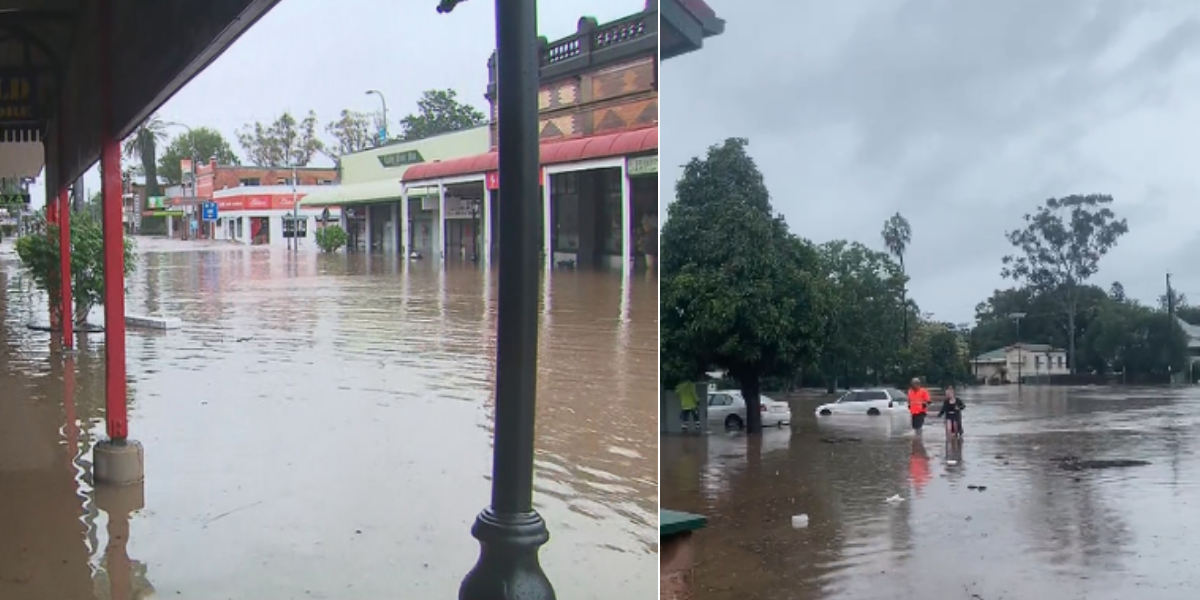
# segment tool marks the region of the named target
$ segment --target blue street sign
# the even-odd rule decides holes
[[[383,145],[387,143],[387,132],[386,127],[381,127],[378,132],[379,144]]]
[[[209,201],[202,203],[201,211],[203,220],[209,222],[214,222],[218,220],[218,206],[216,202]]]

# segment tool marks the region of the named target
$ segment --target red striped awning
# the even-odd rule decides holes
[[[589,137],[542,143],[540,150],[541,164],[544,166],[631,155],[657,150],[658,144],[658,127],[654,127]],[[447,160],[416,164],[409,167],[403,175],[402,182],[408,184],[416,182],[467,175],[489,173],[498,169],[498,154],[494,151],[483,154]]]

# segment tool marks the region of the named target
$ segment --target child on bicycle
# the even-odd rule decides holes
[[[964,402],[956,397],[954,385],[950,385],[945,387],[945,399],[937,416],[945,418],[947,433],[948,437],[952,436],[963,437],[962,411],[965,407]]]

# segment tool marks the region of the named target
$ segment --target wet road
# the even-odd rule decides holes
[[[812,417],[813,401],[792,401],[799,420],[792,430],[768,431],[758,438],[713,434],[706,438],[671,436],[662,440],[663,506],[708,515],[710,525],[698,534],[696,595],[706,599],[839,600],[1159,599],[1179,600],[1194,597],[1200,574],[1200,465],[1193,440],[1200,432],[1200,388],[1075,389],[1027,387],[1019,397],[1015,388],[974,390],[966,396],[965,439],[960,446],[948,445],[939,419],[918,443],[908,434],[906,418]],[[1070,456],[1086,460],[1125,459],[1148,461],[1149,465],[1107,470],[1065,470],[1055,459]],[[792,529],[791,515],[809,514],[808,529]],[[884,501],[895,494],[906,499],[895,505]],[[836,437],[860,439],[838,443],[821,442]]]
[[[167,333],[129,330],[130,434],[147,448],[143,509],[138,498],[96,498],[91,489],[89,447],[103,436],[103,337],[94,335],[69,363],[46,335],[26,330],[26,322],[45,321],[45,306],[11,261],[0,265],[0,450],[0,598],[76,598],[141,597],[153,588],[161,598],[451,598],[479,554],[469,526],[488,501],[495,332],[495,274],[460,266],[440,272],[418,262],[409,269],[386,257],[308,255],[294,261],[281,252],[143,241],[128,293],[129,313],[177,315],[185,328]],[[657,291],[642,275],[623,287],[619,275],[556,272],[544,298],[540,359],[536,501],[552,532],[541,559],[562,598],[645,597],[653,587],[657,565],[656,400]]]

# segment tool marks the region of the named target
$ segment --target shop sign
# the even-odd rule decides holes
[[[485,174],[485,186],[487,190],[495,191],[499,190],[499,171],[490,171]],[[543,167],[539,169],[538,182],[539,180],[539,185],[544,185],[545,179],[545,168]]]
[[[386,168],[392,168],[421,163],[425,160],[418,150],[409,150],[405,151],[380,155],[377,157],[381,165]]]
[[[17,206],[27,206],[30,202],[30,195],[27,193],[2,193],[0,196],[0,206],[10,207]]]
[[[185,212],[181,210],[146,210],[141,214],[148,217],[181,217],[185,215]]]
[[[659,160],[657,155],[652,156],[646,156],[632,157],[627,159],[626,172],[628,176],[652,175],[658,173],[658,164]]]
[[[160,210],[167,204],[166,197],[162,196],[149,196],[147,199],[147,208],[149,209]]]
[[[36,120],[35,101],[33,92],[35,88],[34,78],[27,73],[15,70],[2,70],[0,74],[0,123],[16,123]]]

